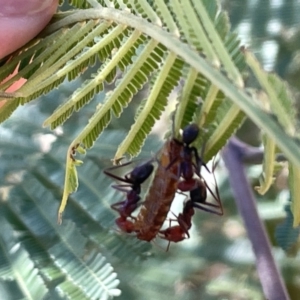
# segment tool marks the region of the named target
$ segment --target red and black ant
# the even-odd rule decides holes
[[[127,184],[120,184],[111,186],[118,190],[126,193],[126,200],[115,203],[111,205],[111,208],[117,211],[120,215],[120,217],[116,219],[116,223],[121,230],[130,233],[133,231],[133,223],[126,218],[130,217],[131,219],[135,219],[131,214],[138,206],[138,202],[140,201],[141,185],[152,173],[154,168],[150,160],[149,161],[141,165],[135,167],[131,172],[127,173],[124,177],[120,177],[108,171],[117,169],[125,166],[130,164],[131,162],[126,163],[120,166],[115,166],[104,170],[104,173],[109,176]]]
[[[180,175],[183,179],[178,184],[178,189],[183,192],[192,190],[197,188],[197,180],[193,178],[194,174],[201,178],[200,171],[203,165],[210,174],[210,172],[206,165],[200,157],[197,150],[194,146],[189,146],[194,142],[198,136],[199,132],[199,128],[197,124],[190,124],[183,129],[182,138],[182,142],[174,138],[174,141],[182,146],[180,156],[175,159],[180,161],[180,166],[179,171]]]
[[[205,180],[201,178],[202,179],[195,179],[196,184],[197,182],[197,187],[189,191],[190,197],[184,204],[183,211],[175,219],[170,219],[170,226],[172,221],[177,221],[178,225],[171,226],[163,230],[159,231],[159,237],[169,241],[167,252],[172,241],[176,243],[190,237],[189,230],[192,225],[192,218],[195,212],[194,208],[200,209],[205,211],[211,213],[218,215],[223,215],[223,208],[221,203],[218,189],[217,184],[216,187],[216,193],[213,192],[208,185]],[[213,203],[207,202],[207,188],[217,203]],[[213,175],[216,184],[216,182],[214,174]]]

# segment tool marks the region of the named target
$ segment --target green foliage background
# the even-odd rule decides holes
[[[94,112],[98,103],[103,102],[103,93],[64,124],[63,131],[43,129],[42,124],[55,108],[94,72],[89,70],[84,76],[43,97],[37,102],[19,108],[8,121],[1,125],[1,194],[0,279],[0,293],[3,299],[99,299],[103,299],[119,294],[118,288],[122,290],[121,299],[215,299],[226,298],[249,299],[263,299],[261,288],[255,271],[254,258],[250,253],[251,246],[247,240],[230,194],[227,181],[222,181],[222,171],[220,171],[220,190],[226,214],[222,218],[199,212],[195,216],[190,240],[172,246],[167,254],[156,245],[141,242],[128,235],[121,235],[114,230],[115,213],[109,208],[111,204],[121,200],[125,196],[110,187],[112,181],[103,175],[102,170],[110,165],[110,160],[129,130],[138,105],[144,96],[143,91],[136,95],[120,119],[113,119],[109,126],[84,157],[76,156],[85,161],[77,170],[80,184],[78,191],[70,196],[62,227],[56,224],[56,214],[62,194],[62,184],[65,173],[65,157],[69,146]],[[279,49],[274,65],[279,74],[295,82],[297,77],[297,47],[293,41],[287,41],[283,37],[277,37]],[[278,200],[275,204],[273,200],[278,194],[272,189],[265,197],[258,200],[263,203],[262,210],[270,236],[274,236],[275,227],[284,217],[283,205]],[[279,249],[274,248],[292,298],[299,293],[295,280],[299,274],[299,260],[295,258],[284,258]],[[267,1],[260,1],[256,6],[261,15],[251,12],[254,44],[259,51],[265,35],[256,40],[255,32],[262,34],[263,24],[271,14],[272,10]],[[249,9],[238,1],[225,1],[236,26],[243,21],[243,16],[249,17]],[[157,136],[149,136],[141,154],[141,158],[147,158],[158,150],[162,142]],[[282,10],[292,14],[299,7],[291,0]],[[291,18],[282,13],[282,20],[286,26],[294,25]],[[50,151],[44,148],[50,139],[54,140]],[[167,131],[167,126],[163,123],[161,131]],[[109,90],[110,86],[105,86],[105,91]]]

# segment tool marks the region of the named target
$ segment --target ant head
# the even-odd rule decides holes
[[[182,137],[182,141],[183,143],[188,145],[192,143],[197,137],[199,133],[199,129],[198,125],[194,123],[187,126],[183,129]]]

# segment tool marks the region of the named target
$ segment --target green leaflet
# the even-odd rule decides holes
[[[205,1],[204,2],[195,0],[192,0],[195,10],[198,14],[204,29],[207,35],[210,40],[213,47],[225,71],[230,79],[232,79],[235,84],[239,87],[243,87],[244,83],[241,75],[238,69],[232,60],[232,59],[223,42],[222,41],[222,37],[216,33],[213,22],[209,16],[206,9],[204,5]],[[228,25],[229,21],[224,19],[223,23]],[[222,16],[225,13],[221,13]]]
[[[175,119],[175,134],[177,135],[180,128],[183,128],[192,122],[193,118],[194,117],[199,106],[204,107],[202,106],[204,95],[205,89],[208,83],[203,76],[197,72],[194,68],[188,67],[184,67],[183,73],[186,79],[182,91],[179,95],[178,99],[179,103],[176,114]]]
[[[62,222],[62,213],[64,212],[67,202],[69,195],[77,190],[78,186],[78,178],[76,166],[78,165],[77,162],[72,159],[68,159],[70,160],[67,160],[66,171],[64,189],[63,197],[58,211],[58,223],[61,224]]]
[[[220,149],[220,147],[223,147],[231,136],[243,122],[245,116],[243,112],[239,108],[236,104],[234,104],[227,99],[224,99],[222,103],[218,109],[217,115],[215,119],[217,121],[209,126],[203,128],[208,129],[204,134],[204,141],[206,141],[205,150],[205,161],[209,161],[212,157],[216,155]]]
[[[273,183],[274,180],[275,166],[276,145],[273,140],[269,138],[266,136],[263,137],[264,151],[263,172],[261,175],[260,182],[260,186],[256,187],[255,188],[259,194],[263,195],[267,192]]]
[[[154,56],[159,49],[155,50],[156,44],[155,42],[151,42],[145,45],[135,61],[135,65],[127,69],[122,80],[119,81],[114,91],[106,94],[106,98],[103,105],[100,106],[90,120],[88,125],[77,138],[73,141],[73,145],[77,144],[82,142],[86,148],[90,148],[93,144],[98,136],[107,125],[110,120],[112,110],[118,117],[122,111],[122,107],[126,107],[134,94],[138,91],[137,87],[141,88],[147,78],[146,75],[151,73],[157,65],[157,64],[149,55],[149,53]],[[134,84],[131,83],[132,80]]]
[[[246,51],[245,53],[247,62],[254,73],[257,79],[266,93],[269,99],[267,103],[263,103],[264,108],[268,111],[270,111],[275,114],[278,119],[279,123],[284,127],[287,133],[294,135],[296,131],[296,110],[292,96],[288,89],[287,85],[275,74],[265,72],[261,67],[258,62],[255,58],[250,52]]]
[[[12,114],[19,106],[20,105],[18,99],[14,99],[13,101],[6,101],[6,103],[1,107],[0,114],[0,122],[3,122],[12,115]]]
[[[29,78],[33,71],[33,69],[36,73],[37,68],[55,52],[59,49],[66,40],[70,38],[73,32],[71,28],[69,29],[61,29],[49,35],[38,43],[30,47],[11,59],[9,64],[5,64],[0,70],[0,77],[1,81],[14,71],[18,64],[21,63],[17,70],[20,71],[6,82],[1,82],[0,89],[4,89],[8,87],[14,82],[22,77]],[[33,62],[31,64],[27,64],[32,60],[33,58]],[[78,25],[75,27],[78,28]]]
[[[168,7],[166,1],[154,0],[153,3],[154,8],[157,14],[160,18],[160,19],[167,28],[168,28],[169,32],[173,33],[174,35],[179,36],[179,30],[176,23],[171,14],[171,10]]]
[[[199,142],[208,142],[206,149],[205,157],[209,159],[218,152],[221,147],[225,144],[227,140],[236,130],[241,124],[244,118],[242,113],[236,108],[225,117],[223,114],[227,112],[222,107],[222,102],[226,101],[224,93],[215,86],[210,83],[207,79],[195,70],[190,69],[189,72],[184,74],[186,79],[185,84],[182,89],[182,93],[179,98],[179,104],[175,121],[175,134],[179,129],[184,127],[194,119],[205,132],[199,140],[197,146],[201,146]],[[224,46],[227,50],[222,49],[228,53],[238,70],[243,71],[246,65],[244,56],[239,47],[240,42],[237,38],[236,34],[229,32],[230,28],[226,14],[222,12],[217,14],[217,9],[214,2],[208,1],[203,1],[206,7],[209,15],[212,20],[214,19],[215,29],[220,37],[224,42]],[[190,39],[196,47],[200,49],[206,45],[202,45],[203,39]],[[209,142],[204,136],[210,137]],[[228,100],[226,108],[228,110]],[[221,42],[218,39],[217,43]],[[218,127],[218,122],[221,122]]]
[[[143,18],[154,24],[161,26],[161,22],[160,19],[157,14],[152,8],[148,2],[146,1],[129,0],[128,2],[130,3],[133,9],[136,14],[140,14]]]
[[[289,163],[289,185],[291,196],[291,210],[293,214],[293,226],[294,228],[300,225],[300,193],[299,189],[300,173],[300,169],[296,166],[295,166],[291,163]]]
[[[73,6],[79,8],[88,8],[92,6],[90,5],[88,0],[67,0],[69,1],[64,0],[60,0],[61,2],[62,3],[67,2]]]

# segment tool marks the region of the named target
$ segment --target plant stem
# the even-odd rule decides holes
[[[251,241],[256,260],[256,264],[257,270],[262,286],[265,297],[269,300],[281,300],[290,299],[278,269],[275,263],[267,235],[263,224],[258,214],[255,197],[246,177],[243,162],[247,150],[247,145],[235,139],[231,139],[221,153],[229,174],[229,180],[238,209],[244,221],[248,236]]]

